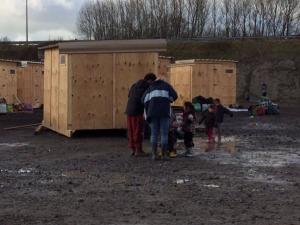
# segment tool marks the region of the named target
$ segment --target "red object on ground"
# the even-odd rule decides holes
[[[144,119],[143,115],[139,115],[137,116],[128,116],[127,119],[128,137],[128,147],[133,150],[141,152],[142,150],[143,135]]]
[[[259,117],[260,116],[266,115],[266,108],[264,107],[259,107],[258,109],[257,107],[256,113]]]

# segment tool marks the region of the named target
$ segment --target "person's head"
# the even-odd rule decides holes
[[[214,112],[214,106],[212,105],[211,104],[208,108],[209,113],[210,112]]]
[[[221,103],[220,99],[216,98],[214,101],[214,104],[218,105],[222,104]]]
[[[152,84],[157,78],[155,74],[153,73],[149,73],[145,75],[144,79],[148,84]]]
[[[187,112],[194,112],[194,107],[192,103],[190,102],[185,102],[184,105],[184,111]]]

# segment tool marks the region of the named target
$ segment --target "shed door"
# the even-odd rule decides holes
[[[213,69],[212,75],[213,73],[213,81],[211,87],[212,92],[211,93],[213,98],[218,98],[226,105],[235,104],[236,88],[236,72],[234,66],[233,66],[229,64],[212,64],[213,66],[212,71]]]
[[[74,130],[108,129],[112,129],[113,124],[113,61],[112,54],[72,54],[70,57],[70,66],[69,75],[71,79],[70,86],[70,95],[73,101],[70,103],[72,112],[71,111],[72,118],[69,125]]]

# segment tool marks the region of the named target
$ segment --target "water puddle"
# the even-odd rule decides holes
[[[84,178],[88,177],[88,173],[86,172],[85,172],[78,170],[71,170],[69,171],[64,171],[61,175],[62,177],[73,178]]]
[[[20,174],[28,174],[32,173],[34,169],[32,168],[22,168],[18,170],[17,173]]]
[[[249,169],[247,174],[245,178],[251,181],[265,183],[276,184],[280,185],[287,184],[288,182],[284,180],[274,177],[276,176],[268,175],[263,173],[257,172],[257,171],[253,169]]]
[[[218,185],[213,184],[209,184],[207,185],[203,185],[204,187],[211,188],[220,188],[220,186]]]
[[[0,149],[5,148],[3,149],[8,148],[15,148],[24,147],[29,145],[29,143],[0,143]]]
[[[177,184],[183,184],[188,183],[191,181],[188,179],[178,179],[174,182]]]

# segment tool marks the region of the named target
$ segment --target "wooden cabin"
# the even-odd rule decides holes
[[[0,97],[5,98],[8,104],[20,103],[24,103],[31,104],[34,106],[39,106],[43,104],[43,73],[44,67],[42,63],[36,62],[19,61],[5,60],[0,60]]]
[[[20,62],[20,64],[18,68],[17,77],[18,82],[17,83],[17,95],[20,101],[23,103],[31,104],[34,108],[36,108],[40,107],[43,103],[43,92],[44,84],[43,86],[44,76],[44,66],[42,63],[36,62]]]
[[[146,73],[153,72],[158,73],[158,60],[159,52],[166,50],[166,40],[124,40],[122,41],[95,41],[63,42],[56,45],[40,48],[45,51],[44,97],[44,115],[43,126],[69,137],[77,130],[116,129],[122,129],[126,128],[126,115],[124,114],[128,98],[128,91],[132,84],[138,80],[144,77]]]
[[[179,97],[175,104],[176,105],[182,105],[186,101],[191,101],[194,97],[199,96],[218,98],[221,100],[224,105],[236,104],[236,76],[237,72],[236,65],[237,61],[227,60],[196,59],[191,60],[185,60],[177,61],[170,66],[170,82],[178,93]]]
[[[17,92],[17,77],[18,63],[15,61],[4,60],[0,60],[0,98],[5,98],[8,104],[12,104],[16,102]]]

